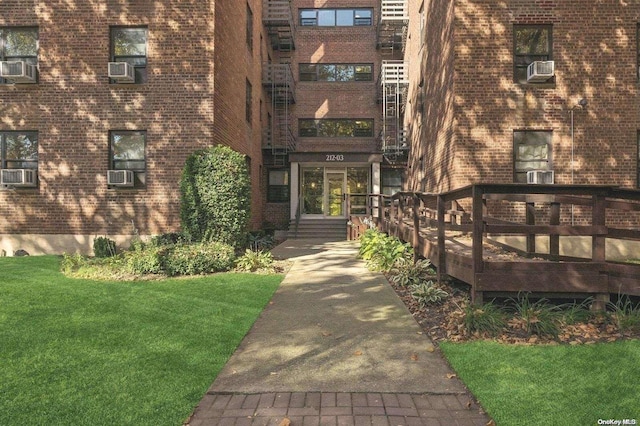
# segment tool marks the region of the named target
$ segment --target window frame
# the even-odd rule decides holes
[[[530,83],[526,81],[527,67],[534,61],[553,61],[553,24],[513,24],[513,50],[512,54],[513,64],[513,81],[518,84],[533,84],[537,85],[544,84],[555,83],[555,76],[545,83]],[[518,44],[517,39],[518,30],[523,30],[528,29],[548,30],[548,37],[547,54],[532,54],[529,52],[525,54],[521,53],[517,53]],[[524,80],[520,76],[524,69]],[[534,60],[529,60],[528,57],[534,57]],[[518,58],[524,58],[520,62]]]
[[[109,130],[109,170],[125,170],[132,171],[134,175],[134,182],[133,189],[146,188],[146,179],[148,158],[147,151],[148,139],[146,130]],[[124,160],[116,160],[114,157],[114,144],[116,135],[139,135],[143,137],[143,151],[144,157],[142,160],[138,159],[128,160],[128,162],[135,162],[142,163],[142,167],[133,168],[131,167],[121,167],[117,165],[116,161],[126,161]],[[126,187],[118,187],[119,188],[128,188]]]
[[[254,16],[250,6],[248,2],[246,4],[247,13],[246,22],[246,42],[249,52],[253,52],[253,22]]]
[[[373,118],[340,118],[336,119],[332,118],[324,119],[298,118],[298,136],[307,138],[311,137],[326,138],[372,138],[374,134],[374,128],[375,122]],[[341,135],[337,133],[333,134],[323,134],[323,130],[331,129],[333,126],[337,126],[341,122],[352,123],[351,135]],[[366,123],[367,125],[363,127],[358,124]]]
[[[253,113],[253,90],[251,82],[247,78],[246,81],[245,104],[245,118],[248,124],[252,125]]]
[[[527,183],[526,177],[527,171],[540,170],[550,171],[554,170],[553,165],[553,130],[537,129],[518,129],[513,131],[513,183]],[[527,135],[537,134],[544,135],[547,139],[544,144],[547,146],[547,159],[534,159],[524,160],[520,159],[519,154],[518,146],[523,145],[527,145],[526,141],[522,142],[518,141],[519,138],[526,138]],[[534,167],[518,167],[518,163],[527,163],[525,162],[536,163],[546,162],[546,168]],[[535,145],[544,145],[540,143],[535,144],[529,144],[530,146]],[[519,178],[519,176],[524,175],[524,178]]]
[[[322,27],[326,28],[345,27],[360,27],[364,26],[368,27],[373,26],[373,8],[361,7],[357,8],[300,8],[298,15],[298,22],[301,27]],[[350,11],[352,16],[350,24],[339,24],[338,11],[343,15]],[[324,23],[322,15],[327,15],[334,14],[330,24]],[[369,16],[359,18],[358,14],[364,12]]]
[[[38,73],[39,53],[39,26],[0,26],[0,61],[18,61],[22,60],[30,64],[35,65],[36,69],[36,83],[38,83],[39,77]],[[35,55],[10,56],[6,54],[5,48],[6,44],[6,32],[13,31],[31,31],[29,30],[35,31],[36,41],[36,48]],[[0,78],[0,84],[12,84],[9,79]]]
[[[0,169],[22,169],[39,170],[39,138],[38,131],[33,130],[17,131],[10,130],[6,131],[2,130],[0,133]],[[34,141],[35,139],[35,159],[23,158],[19,158],[8,160],[7,157],[6,137],[10,135],[15,135],[17,136],[24,135]],[[10,165],[7,163],[19,163],[19,165]]]
[[[372,63],[298,63],[298,69],[299,73],[298,77],[300,82],[323,82],[340,83],[363,82],[373,82],[373,71],[374,67]],[[331,66],[334,66],[334,79],[332,80],[321,78],[321,69]],[[343,79],[339,79],[340,73],[339,71],[340,67],[350,67],[353,78],[347,80]],[[358,72],[358,67],[369,67],[370,71],[368,72]],[[368,78],[363,78],[363,76],[368,76]]]
[[[109,26],[110,50],[110,62],[126,62],[133,66],[135,79],[134,84],[142,84],[147,83],[148,79],[147,66],[148,68],[149,36],[149,31],[147,26]],[[116,55],[115,32],[124,30],[139,31],[144,29],[145,37],[145,55]],[[139,59],[144,59],[144,64],[142,65],[135,63]],[[117,84],[117,80],[110,79],[110,84]]]
[[[267,202],[272,203],[288,203],[290,200],[290,169],[269,169],[267,177]],[[284,173],[285,184],[272,184],[272,173]]]

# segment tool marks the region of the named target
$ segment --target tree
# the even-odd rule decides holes
[[[194,241],[217,241],[232,245],[237,248],[241,247],[246,243],[248,225],[250,216],[250,200],[249,196],[251,188],[248,167],[244,156],[223,145],[219,145],[208,149],[194,152],[186,161],[180,184],[181,198],[181,222],[183,231]]]

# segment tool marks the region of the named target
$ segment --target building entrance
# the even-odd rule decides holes
[[[301,181],[300,192],[301,212],[302,216],[315,216],[333,218],[343,218],[351,214],[359,214],[363,207],[362,205],[366,200],[366,195],[370,187],[370,172],[369,168],[350,167],[340,168],[310,167],[303,167],[301,171]],[[350,203],[346,202],[349,195]]]

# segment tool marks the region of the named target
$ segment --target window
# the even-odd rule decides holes
[[[129,170],[134,172],[134,187],[140,188],[145,186],[146,182],[146,159],[145,155],[146,141],[146,131],[112,131],[110,134],[110,170]]]
[[[250,125],[252,122],[252,87],[251,83],[247,80],[246,81],[246,91],[245,108],[246,120]]]
[[[514,81],[520,83],[527,83],[527,68],[533,61],[548,61],[552,60],[552,26],[548,25],[516,25],[514,28]]]
[[[420,46],[423,46],[425,43],[426,18],[424,11],[424,3],[422,3],[419,10],[420,22],[419,32],[420,34]]]
[[[0,132],[1,169],[38,169],[38,137],[37,132],[30,131],[26,132],[11,131]]]
[[[0,61],[23,61],[36,67],[38,62],[38,28],[0,28]],[[0,84],[12,83],[12,81],[0,78]]]
[[[253,47],[253,14],[248,2],[246,6],[247,10],[246,33],[246,41],[249,51],[252,51]]]
[[[402,191],[403,171],[400,169],[382,169],[381,173],[382,187],[382,193],[386,195],[393,195],[397,192]]]
[[[368,8],[364,9],[329,9],[324,8],[320,9],[300,9],[300,26],[320,26],[324,27],[347,26],[372,26],[373,10]]]
[[[334,82],[363,81],[373,81],[373,64],[299,64],[299,77],[300,81],[327,81]]]
[[[267,198],[268,202],[288,202],[290,193],[289,188],[289,170],[269,170]]]
[[[135,70],[135,83],[143,83],[147,81],[147,28],[118,27],[111,27],[111,61],[116,62],[126,62],[133,66]]]
[[[552,131],[514,131],[514,170],[516,183],[527,183],[527,172],[535,170],[552,170],[551,156],[552,152],[551,142],[552,136]]]
[[[373,137],[373,119],[361,119],[357,120],[351,119],[299,119],[299,137]]]

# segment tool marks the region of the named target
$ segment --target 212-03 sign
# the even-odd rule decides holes
[[[344,160],[344,155],[340,154],[326,154],[326,158],[325,161],[328,162],[343,162]]]

